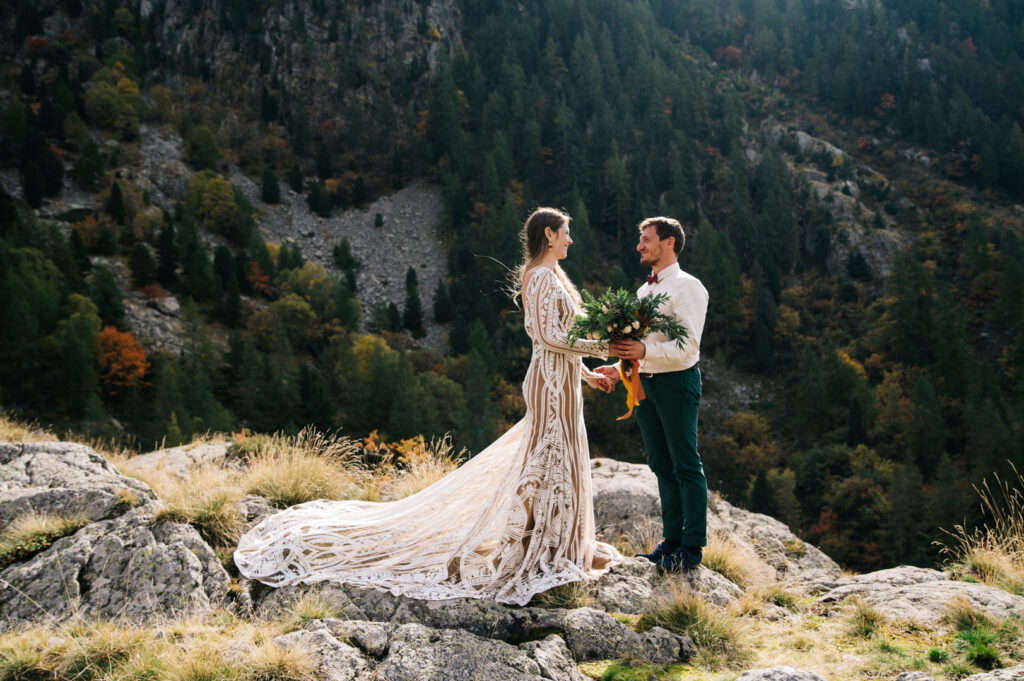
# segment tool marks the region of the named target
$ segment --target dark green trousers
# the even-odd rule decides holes
[[[697,446],[697,419],[701,388],[700,370],[693,367],[687,370],[656,375],[650,378],[641,378],[646,397],[635,410],[648,458],[648,464],[657,477],[661,502],[664,538],[688,546],[706,546],[707,522],[707,484]]]

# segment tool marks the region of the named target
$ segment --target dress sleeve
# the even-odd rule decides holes
[[[534,340],[546,349],[558,353],[580,357],[589,356],[607,358],[608,342],[582,339],[576,340],[572,346],[569,345],[566,332],[562,330],[564,320],[560,318],[559,299],[567,296],[556,275],[549,268],[537,268],[532,274],[524,295],[528,298],[528,314],[532,315],[532,325],[536,330],[537,336]],[[571,310],[571,306],[566,298],[563,307]]]

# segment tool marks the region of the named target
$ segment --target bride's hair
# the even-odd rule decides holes
[[[521,235],[523,246],[523,262],[512,272],[511,293],[514,302],[521,294],[525,276],[531,269],[535,268],[547,253],[548,245],[545,229],[550,228],[555,232],[572,219],[568,214],[554,208],[542,207],[535,210],[526,220]],[[555,262],[554,271],[578,307],[582,305],[582,301],[576,288],[559,264]]]

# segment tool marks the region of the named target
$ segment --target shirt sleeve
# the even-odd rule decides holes
[[[699,355],[699,347],[707,310],[708,296],[703,286],[696,280],[685,281],[681,288],[670,297],[670,314],[686,328],[687,336],[682,342],[682,347],[674,340],[645,340],[645,360],[658,360],[673,364],[686,365],[693,364]]]
[[[578,339],[571,347],[567,339],[567,333],[561,329],[564,323],[559,308],[560,301],[571,308],[570,302],[555,273],[547,268],[537,268],[532,274],[524,295],[528,298],[528,314],[533,315],[532,323],[538,335],[534,340],[547,350],[577,357],[591,356],[607,359],[608,341]]]

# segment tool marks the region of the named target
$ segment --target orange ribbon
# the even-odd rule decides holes
[[[619,372],[623,382],[627,389],[627,402],[628,412],[622,416],[618,417],[617,420],[623,420],[628,418],[632,415],[634,407],[639,405],[639,401],[646,398],[640,379],[639,372],[639,364],[637,360],[629,360],[629,369],[628,374],[625,370],[621,358],[618,365]]]

